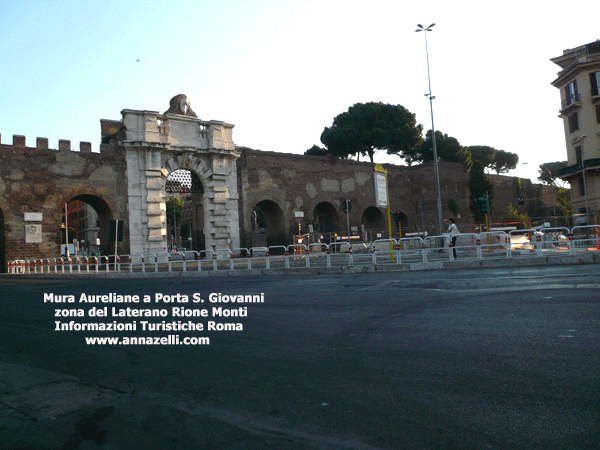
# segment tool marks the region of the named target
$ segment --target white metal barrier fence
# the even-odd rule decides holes
[[[573,255],[584,252],[600,251],[600,225],[566,228],[552,228],[513,230],[507,233],[501,231],[477,234],[473,233],[458,234],[454,247],[448,235],[394,239],[381,239],[368,244],[352,244],[348,242],[337,242],[329,244],[298,244],[283,246],[226,249],[153,253],[133,255],[80,256],[8,261],[8,272],[12,274],[77,273],[124,272],[194,272],[283,268],[287,269],[296,268],[341,267],[365,265],[389,265],[405,263],[478,259],[539,257],[559,255]]]

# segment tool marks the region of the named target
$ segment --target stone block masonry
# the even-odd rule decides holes
[[[126,189],[122,182],[125,178],[125,157],[114,145],[102,145],[99,152],[93,152],[91,142],[80,142],[78,151],[71,150],[71,140],[59,140],[58,150],[49,148],[48,138],[38,137],[35,141],[36,147],[28,147],[25,136],[14,135],[12,145],[0,144],[0,216],[2,220],[0,231],[3,235],[4,248],[0,248],[2,266],[6,260],[30,258],[47,258],[60,256],[60,246],[64,233],[62,227],[65,201],[82,198],[99,212],[101,224],[106,231],[100,237],[105,252],[109,253],[108,221],[114,218],[126,219],[127,215]],[[42,226],[42,242],[27,243],[27,225]],[[40,221],[25,222],[25,213],[39,213]],[[129,250],[126,246],[122,246],[123,253]]]

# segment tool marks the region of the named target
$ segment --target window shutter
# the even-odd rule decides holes
[[[598,77],[600,76],[600,72],[593,72],[595,73],[590,73],[590,79],[592,90],[592,96],[594,96],[599,95],[598,88]]]
[[[573,113],[568,117],[569,127],[569,132],[574,132],[578,130],[579,129],[578,122],[578,115],[577,113]]]
[[[581,146],[577,146],[576,148],[575,146],[575,152],[577,164],[581,169],[583,166],[583,161],[582,148]]]

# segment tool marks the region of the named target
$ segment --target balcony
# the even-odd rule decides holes
[[[560,114],[565,114],[574,109],[581,107],[581,99],[579,94],[575,93],[568,96],[561,103]]]

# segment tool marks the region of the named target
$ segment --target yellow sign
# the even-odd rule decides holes
[[[390,243],[389,241],[390,249],[390,258],[392,262],[394,259],[392,237],[391,216],[389,206],[389,195],[387,179],[387,170],[382,165],[378,164],[374,167],[375,175],[375,183],[376,203],[377,207],[382,207],[387,209],[388,229]]]

